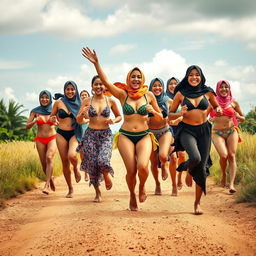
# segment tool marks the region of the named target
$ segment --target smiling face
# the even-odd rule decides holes
[[[67,98],[71,99],[75,96],[76,92],[76,91],[73,85],[69,84],[68,83],[67,87],[66,87],[64,92]]]
[[[157,96],[161,95],[162,91],[163,93],[163,88],[161,82],[157,80],[156,80],[153,85],[152,87],[152,91],[155,96]]]
[[[219,90],[220,96],[225,97],[227,97],[228,96],[230,92],[230,88],[229,85],[228,85],[224,82],[220,85]]]
[[[50,100],[47,94],[43,93],[45,94],[42,94],[39,100],[40,101],[40,105],[45,106],[47,106],[49,104]]]
[[[200,74],[197,69],[192,69],[188,76],[188,82],[191,86],[195,87],[199,85],[201,81],[201,77]]]
[[[93,92],[97,95],[100,95],[104,93],[105,89],[105,87],[100,79],[101,78],[97,78],[93,81],[92,88]]]
[[[141,87],[142,83],[142,75],[140,71],[136,69],[134,70],[133,70],[130,76],[130,82],[129,84],[131,88],[135,89],[139,89]]]
[[[177,82],[175,79],[171,79],[168,85],[168,90],[172,93],[174,93],[174,90],[178,83]]]

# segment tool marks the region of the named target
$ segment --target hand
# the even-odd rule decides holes
[[[81,116],[82,115],[85,119],[85,115],[86,117],[88,115],[89,105],[88,105],[82,108]]]
[[[181,108],[181,111],[180,112],[182,117],[186,112],[187,114],[187,105],[183,105]]]
[[[114,124],[114,121],[112,119],[108,118],[105,120],[105,123],[110,125]]]
[[[154,111],[153,107],[151,106],[153,105],[147,104],[146,106],[146,110],[151,113],[155,112]]]
[[[51,122],[57,124],[58,122],[57,118],[54,114],[54,116],[51,116],[49,119]]]
[[[219,106],[218,106],[215,108],[216,116],[221,116],[223,111],[222,112],[222,108]]]
[[[82,48],[82,55],[86,58],[91,62],[94,64],[96,64],[98,62],[98,58],[96,53],[95,50],[91,51],[91,49],[87,47],[85,48],[86,47]]]

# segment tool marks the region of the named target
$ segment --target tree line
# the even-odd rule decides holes
[[[13,100],[9,100],[7,107],[2,98],[0,101],[0,121],[1,125],[0,130],[0,141],[4,141],[23,140],[32,141],[36,134],[36,129],[35,125],[31,130],[25,130],[25,126],[28,118],[22,114],[27,111],[22,105],[18,103]],[[246,115],[246,121],[240,124],[243,131],[252,134],[256,134],[256,107],[252,107],[252,108]]]

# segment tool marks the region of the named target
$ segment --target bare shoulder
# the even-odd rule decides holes
[[[155,98],[154,94],[150,91],[149,90],[146,94],[146,97],[150,100],[154,99]]]

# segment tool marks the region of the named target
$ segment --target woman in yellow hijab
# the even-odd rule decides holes
[[[126,180],[130,193],[130,198],[129,207],[131,211],[137,211],[138,209],[135,191],[137,172],[139,177],[139,202],[144,202],[147,198],[145,190],[145,183],[149,174],[148,165],[152,149],[156,149],[156,141],[153,134],[149,131],[148,122],[148,113],[151,112],[160,119],[163,117],[157,104],[156,99],[152,92],[148,92],[148,88],[145,84],[145,78],[143,72],[137,67],[133,68],[127,75],[126,84],[120,83],[111,84],[101,67],[96,52],[92,51],[87,47],[82,49],[82,55],[94,64],[96,70],[101,80],[111,94],[119,100],[123,109],[124,121],[119,131],[115,136],[114,143],[119,150],[127,170]]]

